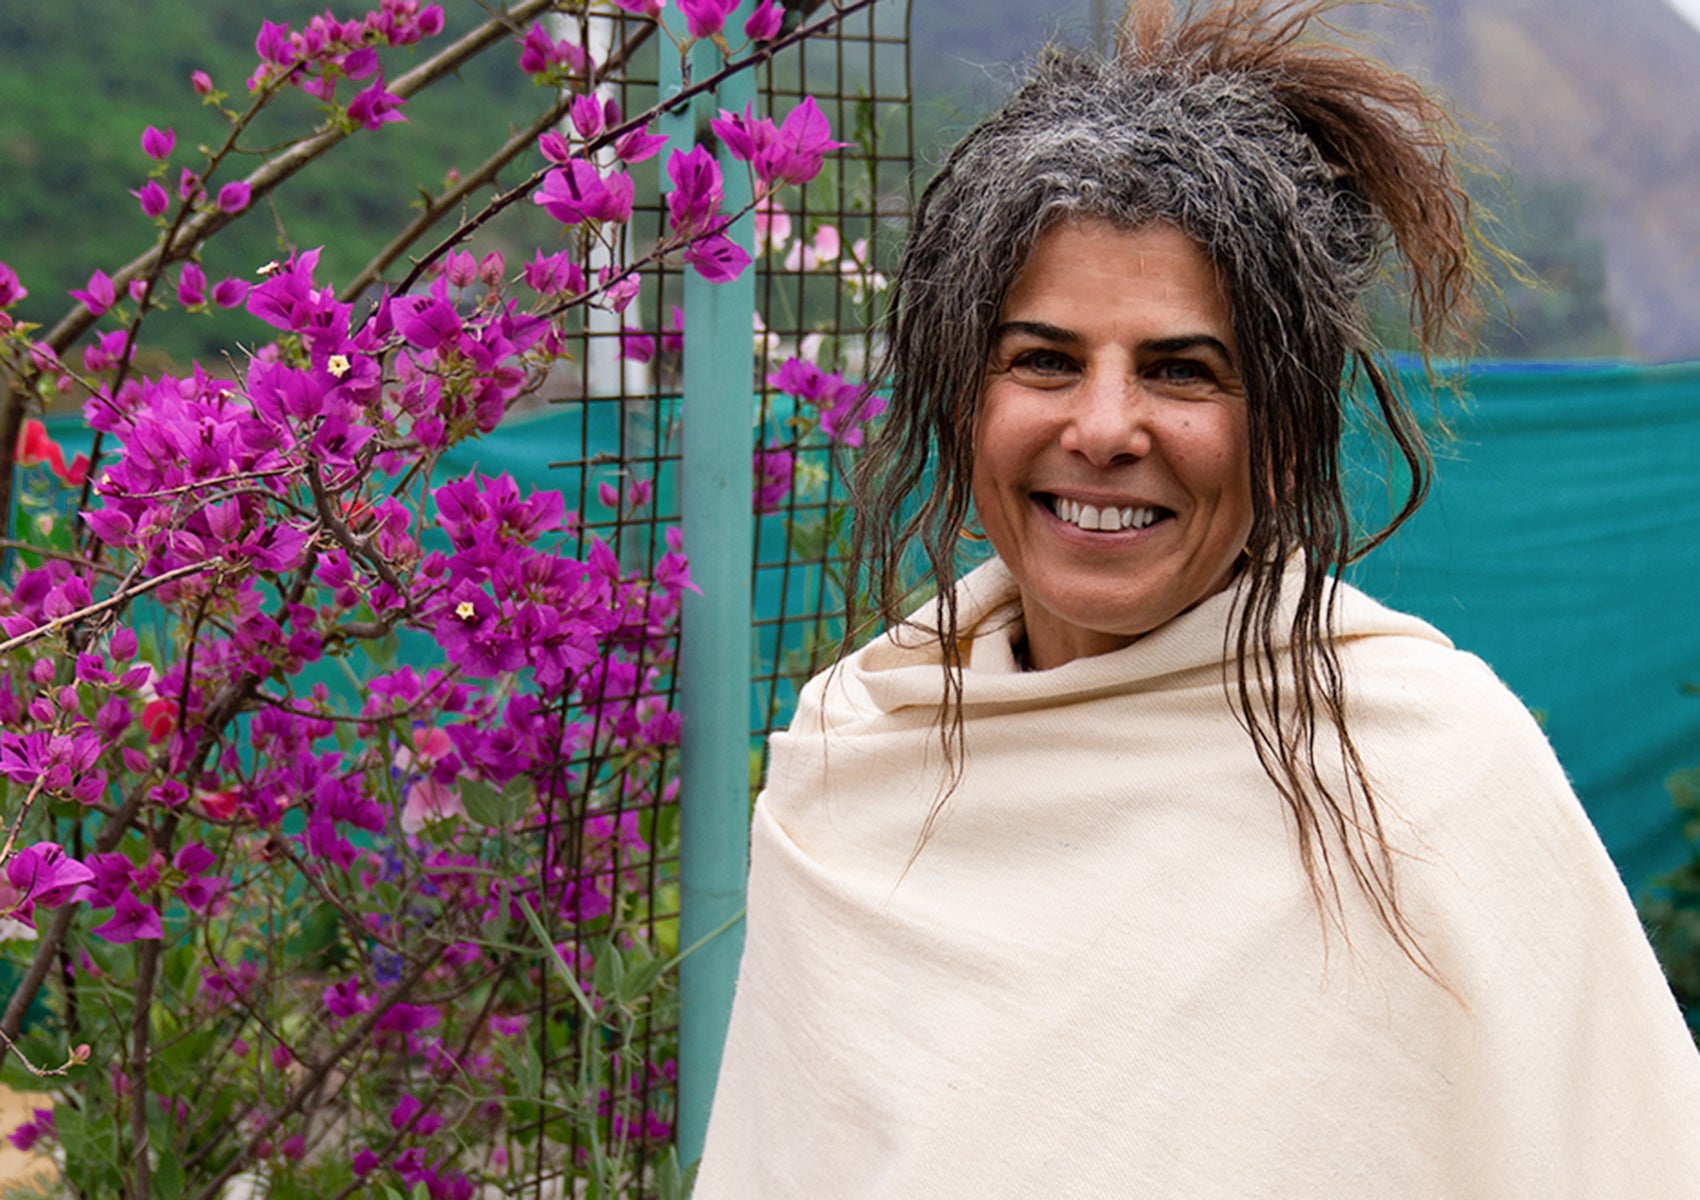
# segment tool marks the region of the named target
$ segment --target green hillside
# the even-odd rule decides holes
[[[191,72],[205,69],[237,109],[245,103],[261,14],[296,25],[324,7],[301,0],[276,0],[259,7],[245,0],[198,0],[194,3],[113,4],[94,0],[57,0],[50,5],[0,0],[0,258],[16,270],[33,293],[19,309],[25,319],[50,322],[65,311],[67,289],[82,286],[95,266],[110,272],[150,246],[154,229],[128,191],[143,184],[151,164],[138,145],[145,124],[175,128],[178,141],[167,186],[175,184],[177,167],[200,164],[194,148],[223,138],[223,121],[191,90]],[[209,276],[244,275],[289,249],[324,245],[321,279],[346,281],[402,226],[421,187],[440,190],[445,167],[473,164],[552,98],[516,71],[517,47],[496,45],[458,77],[444,80],[408,104],[409,122],[356,134],[211,243],[205,263]],[[218,352],[253,333],[252,320],[228,316],[173,323],[169,314],[148,329],[177,358]],[[255,151],[311,127],[319,115],[310,96],[288,94],[244,142]],[[445,35],[411,52],[387,52],[392,77],[486,17],[474,4],[449,0]],[[532,244],[555,235],[547,223],[538,222]],[[258,164],[258,156],[243,160],[230,179]]]

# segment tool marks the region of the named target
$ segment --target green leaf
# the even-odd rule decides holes
[[[150,1181],[151,1194],[161,1200],[175,1200],[183,1194],[184,1184],[182,1166],[174,1149],[168,1148],[161,1152],[158,1163],[154,1166]]]
[[[509,826],[519,820],[528,809],[531,798],[531,785],[522,775],[511,780],[499,794],[490,784],[478,779],[462,778],[457,784],[467,817],[474,823],[488,828]]]

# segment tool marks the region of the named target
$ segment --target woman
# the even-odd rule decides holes
[[[1412,419],[1375,360],[1361,301],[1389,249],[1408,278],[1419,341],[1431,350],[1468,325],[1476,265],[1442,115],[1410,81],[1375,63],[1298,40],[1313,5],[1265,14],[1239,2],[1175,23],[1160,6],[1138,8],[1114,62],[1052,53],[1005,108],[967,136],[922,199],[889,316],[891,415],[862,464],[857,553],[892,631],[812,682],[774,752],[753,835],[748,941],[697,1197],[1155,1196],[1690,1197],[1700,1195],[1700,1062],[1611,865],[1529,714],[1483,665],[1425,626],[1330,580],[1364,546],[1348,530],[1339,459],[1345,395],[1360,393],[1410,471],[1405,518],[1423,498],[1428,460]],[[942,599],[904,622],[902,568],[919,547]],[[958,538],[976,517],[997,558],[957,579]]]

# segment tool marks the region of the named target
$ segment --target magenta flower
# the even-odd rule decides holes
[[[5,262],[0,262],[0,309],[10,306],[28,296],[29,292],[22,284],[15,272]]]
[[[251,286],[244,281],[234,278],[226,278],[218,283],[213,290],[213,301],[221,308],[229,309],[240,306],[244,303]]]
[[[668,137],[649,133],[646,127],[632,130],[615,140],[614,149],[617,158],[628,164],[644,161],[654,156],[667,144]]]
[[[686,15],[688,32],[691,38],[707,38],[720,33],[727,19],[736,8],[740,0],[677,0],[678,7]]]
[[[17,852],[6,864],[6,877],[27,902],[45,907],[56,907],[72,899],[79,888],[95,879],[94,872],[67,854],[59,845],[49,842],[39,842]]]
[[[140,940],[158,940],[165,936],[159,912],[150,905],[145,905],[129,890],[118,896],[113,918],[91,930],[94,935],[114,944],[125,944]]]
[[[388,123],[406,121],[406,117],[398,111],[406,101],[384,90],[385,81],[381,72],[369,86],[356,95],[349,105],[348,114],[350,120],[368,130],[375,130]]]
[[[583,94],[575,97],[570,107],[570,115],[574,128],[582,138],[592,138],[602,131],[604,119],[604,109],[601,100],[594,94]]]
[[[526,265],[523,272],[523,278],[526,284],[541,295],[549,295],[566,292],[575,294],[585,292],[585,280],[581,268],[573,262],[569,252],[564,251],[545,257],[539,248],[531,262]]]
[[[408,342],[424,350],[434,349],[446,341],[458,336],[462,327],[460,315],[452,303],[447,299],[444,280],[440,279],[432,286],[430,296],[403,296],[392,303],[391,310],[397,329]]]
[[[558,131],[550,130],[539,135],[538,142],[539,151],[547,161],[564,166],[572,160],[572,152],[570,144]]]
[[[617,7],[634,15],[652,18],[656,18],[665,6],[665,0],[613,0]]]
[[[785,14],[773,0],[763,0],[760,4],[746,20],[743,28],[745,36],[754,41],[770,41],[781,31]]]
[[[85,289],[71,290],[69,295],[86,306],[91,315],[98,317],[108,311],[116,302],[116,291],[112,281],[104,272],[97,269],[92,274]]]
[[[296,60],[296,52],[288,24],[276,24],[266,19],[256,37],[255,52],[262,61],[284,67],[292,65]]]
[[[395,1005],[376,1022],[375,1029],[379,1031],[391,1030],[401,1032],[412,1032],[434,1026],[441,1020],[441,1014],[435,1007],[400,1003]]]
[[[564,65],[570,73],[581,74],[586,70],[588,59],[583,49],[569,40],[555,41],[540,23],[531,27],[522,43],[519,67],[522,72],[535,77],[543,76]]]
[[[533,201],[562,223],[572,225],[586,220],[625,221],[631,216],[635,187],[629,176],[615,173],[604,179],[592,164],[581,158],[574,158],[565,166],[548,172],[539,191],[533,194]]]
[[[216,203],[219,210],[229,213],[238,213],[246,209],[251,201],[251,187],[246,181],[233,181],[222,186],[218,193]]]
[[[175,131],[170,129],[163,131],[150,124],[144,129],[140,140],[143,151],[150,159],[163,160],[171,154],[175,144]]]
[[[771,443],[754,451],[755,484],[752,499],[753,509],[758,515],[776,512],[792,488],[794,455],[778,444]]]
[[[194,70],[191,75],[191,85],[196,94],[203,97],[210,96],[214,89],[214,84],[209,74],[203,70]]]
[[[656,350],[655,338],[643,332],[640,328],[628,325],[622,331],[620,338],[620,356],[629,360],[648,364],[654,359]]]
[[[723,284],[738,277],[750,263],[750,256],[742,246],[721,233],[713,233],[692,243],[685,254],[685,261],[712,284]]]
[[[191,308],[205,303],[206,280],[205,273],[198,263],[190,261],[185,262],[180,273],[177,289],[177,298],[180,305]]]
[[[169,194],[158,180],[149,180],[142,188],[131,190],[131,194],[136,197],[144,214],[151,219],[160,217],[168,208],[170,204]]]
[[[718,229],[713,219],[718,215],[723,196],[723,181],[719,166],[706,148],[696,145],[687,153],[674,152],[665,166],[674,186],[667,196],[670,229],[681,236]]]
[[[360,995],[360,981],[355,977],[326,987],[324,998],[326,1010],[336,1019],[347,1019],[370,1010],[372,1001]]]
[[[768,119],[755,117],[751,105],[740,115],[724,110],[710,125],[735,158],[749,163],[762,184],[769,188],[792,184],[801,185],[813,179],[821,169],[825,154],[849,144],[831,140],[828,122],[811,97],[806,97],[777,128]]]

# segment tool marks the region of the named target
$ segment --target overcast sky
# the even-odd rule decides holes
[[[1668,5],[1686,17],[1696,28],[1700,28],[1700,0],[1667,0]]]

